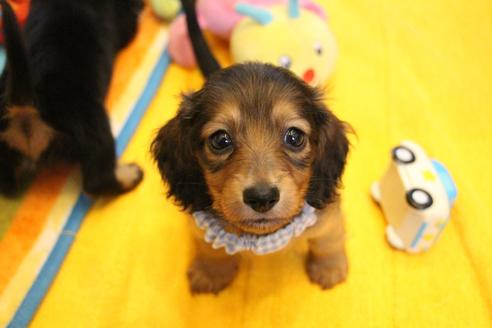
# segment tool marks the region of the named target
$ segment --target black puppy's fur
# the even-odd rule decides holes
[[[24,33],[27,55],[27,63],[20,63],[15,59],[23,56],[21,46],[13,47],[14,41],[20,43],[13,34],[11,44],[7,38],[7,59],[9,63],[6,74],[2,77],[0,105],[0,117],[4,118],[0,125],[0,132],[10,124],[5,116],[8,107],[13,105],[32,106],[39,114],[43,122],[54,130],[55,136],[47,150],[43,154],[43,158],[54,154],[56,157],[80,163],[83,179],[83,189],[90,194],[106,194],[113,195],[128,191],[137,185],[142,178],[142,173],[137,166],[128,166],[137,173],[131,184],[122,184],[115,175],[116,165],[115,146],[104,104],[104,100],[109,86],[114,59],[119,50],[126,46],[136,33],[138,17],[143,5],[142,0],[32,0],[30,13],[27,20]],[[0,192],[10,192],[18,187],[19,165],[30,160],[20,151],[0,142]],[[18,50],[9,52],[9,46]],[[17,92],[23,97],[14,97]],[[3,0],[2,7],[7,8]]]
[[[11,123],[7,118],[7,106],[12,104],[19,105],[30,105],[34,96],[33,91],[26,54],[20,30],[16,20],[15,14],[9,4],[5,1],[0,1],[2,12],[2,23],[7,55],[8,59],[6,65],[5,71],[0,78],[0,134],[7,129]],[[24,185],[29,177],[27,173],[30,169],[24,160],[22,154],[11,148],[5,143],[0,140],[0,193],[11,195],[19,188]],[[25,172],[24,179],[18,177],[16,172],[18,168]],[[16,67],[16,75],[10,72]]]

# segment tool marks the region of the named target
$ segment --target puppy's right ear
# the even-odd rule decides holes
[[[173,197],[183,209],[191,209],[192,211],[203,210],[209,207],[212,203],[201,167],[195,154],[199,140],[194,135],[194,126],[196,123],[195,117],[198,110],[193,103],[193,96],[185,96],[177,115],[161,128],[151,147],[151,151],[160,171],[162,177],[167,183],[169,187],[168,197]]]

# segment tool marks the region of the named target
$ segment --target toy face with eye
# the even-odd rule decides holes
[[[267,11],[271,14],[271,21],[263,25],[250,18],[243,19],[234,29],[231,39],[231,51],[235,62],[256,61],[265,62],[288,68],[306,82],[314,86],[321,85],[329,79],[333,71],[337,55],[337,48],[334,36],[323,19],[309,11],[300,9],[298,17],[290,17],[285,6],[274,6]]]

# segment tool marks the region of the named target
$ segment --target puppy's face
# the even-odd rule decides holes
[[[200,163],[213,201],[213,208],[234,226],[247,232],[256,233],[271,232],[284,225],[301,210],[308,188],[311,175],[312,150],[309,140],[311,129],[309,122],[303,117],[297,103],[280,96],[273,96],[265,105],[250,103],[247,99],[235,98],[223,103],[216,107],[209,120],[203,127],[201,131],[202,148],[199,154]]]
[[[261,64],[242,64],[222,71],[212,77],[201,90],[185,99],[177,116],[162,128],[153,145],[153,151],[164,179],[169,183],[170,189],[169,195],[175,197],[185,208],[190,207],[194,210],[213,209],[229,223],[231,229],[257,234],[270,233],[289,223],[300,211],[306,201],[315,207],[321,208],[334,199],[338,182],[342,172],[348,147],[343,124],[330,113],[321,102],[317,92],[283,69]]]

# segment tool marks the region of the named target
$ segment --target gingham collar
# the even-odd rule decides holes
[[[286,246],[293,237],[297,237],[307,228],[315,224],[317,220],[315,209],[306,203],[303,208],[300,214],[293,219],[288,225],[270,234],[264,235],[243,234],[238,235],[225,231],[221,225],[220,220],[215,217],[213,213],[202,211],[198,211],[193,213],[196,225],[205,232],[204,238],[206,242],[210,243],[214,249],[224,247],[227,254],[234,254],[238,252],[248,250],[258,255],[261,255],[275,252]]]

